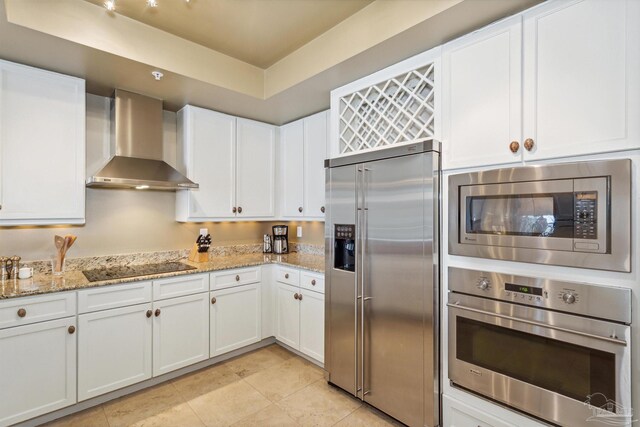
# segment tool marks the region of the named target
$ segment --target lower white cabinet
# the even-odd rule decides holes
[[[151,378],[152,372],[152,328],[153,320],[151,303],[131,306],[83,314],[78,317],[78,402]]]
[[[283,283],[277,282],[276,301],[276,339],[288,345],[293,348],[298,349],[300,341],[300,323],[299,319],[300,315],[300,307],[298,299],[298,287],[291,286]]]
[[[514,427],[514,426],[469,406],[447,396],[443,396],[443,425],[450,427]]]
[[[292,277],[290,269],[284,268],[276,273],[276,277],[283,277],[282,281],[276,281],[276,339],[285,344],[320,362],[324,362],[324,294],[306,289],[291,283]],[[304,272],[303,276],[317,284],[323,281],[323,276]],[[299,273],[295,277],[299,284]]]
[[[154,323],[153,328],[153,376],[158,376],[209,358],[209,292],[153,302],[153,308]]]
[[[210,292],[210,358],[257,342],[261,340],[261,294],[260,283],[240,286]]]
[[[300,312],[300,351],[308,355],[321,362],[324,360],[324,295],[317,292],[301,290],[299,294]]]
[[[0,426],[7,426],[74,404],[76,400],[76,317],[68,317],[60,319],[0,330]]]

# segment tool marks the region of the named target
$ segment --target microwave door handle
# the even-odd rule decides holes
[[[455,308],[476,313],[518,322],[549,329],[565,332],[590,338],[596,339],[627,347],[627,341],[609,337],[605,337],[583,332],[542,323],[506,315],[490,312],[461,305],[454,303],[448,303],[447,306],[451,308]]]

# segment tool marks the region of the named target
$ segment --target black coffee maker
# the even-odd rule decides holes
[[[288,226],[284,225],[276,225],[272,227],[273,237],[273,244],[272,242],[273,253],[278,254],[285,254],[289,252],[288,235]]]

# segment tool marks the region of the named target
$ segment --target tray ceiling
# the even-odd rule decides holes
[[[158,7],[148,7],[145,0],[116,0],[116,14],[120,14],[261,68],[266,68],[325,32],[371,3],[373,0],[192,0],[188,2],[182,0],[158,0]],[[102,5],[105,0],[84,0],[97,5]]]

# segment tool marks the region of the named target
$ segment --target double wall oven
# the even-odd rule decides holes
[[[448,321],[449,335],[449,377],[452,384],[552,423],[567,426],[616,424],[623,425],[631,422],[631,346],[630,339],[631,307],[631,290],[626,289],[462,269],[449,267]]]

